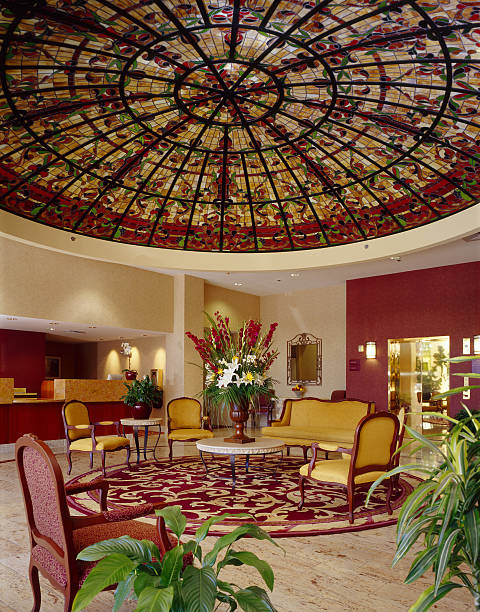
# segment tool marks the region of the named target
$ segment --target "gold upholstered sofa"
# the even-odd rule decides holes
[[[287,450],[291,447],[297,446],[302,448],[306,460],[308,450],[314,442],[318,442],[327,452],[332,451],[339,447],[351,448],[354,441],[355,432],[358,422],[365,416],[374,412],[374,403],[353,399],[345,399],[341,401],[326,400],[309,397],[298,399],[285,399],[280,419],[272,422],[271,426],[262,428],[262,434],[270,438],[281,439],[287,446]]]

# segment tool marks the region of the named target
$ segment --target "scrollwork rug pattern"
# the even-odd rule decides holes
[[[272,458],[264,460],[260,457],[251,460],[252,471],[246,474],[243,462],[238,461],[236,486],[232,489],[230,466],[227,456],[206,460],[213,469],[207,477],[199,457],[186,456],[169,460],[165,458],[133,464],[130,471],[124,467],[110,468],[106,475],[110,485],[108,498],[111,509],[147,502],[180,505],[188,519],[187,534],[193,534],[203,520],[224,512],[249,512],[258,524],[274,537],[297,536],[308,536],[338,532],[355,531],[394,524],[400,507],[415,485],[415,479],[401,477],[397,491],[392,500],[394,515],[388,515],[385,506],[385,488],[380,485],[366,509],[364,504],[368,486],[355,494],[355,521],[352,526],[348,523],[346,493],[340,486],[306,484],[304,508],[299,512],[298,471],[304,461],[298,457]],[[71,507],[85,514],[91,514],[98,511],[98,491],[68,497]],[[211,535],[224,535],[247,519],[230,519],[212,527]],[[68,482],[86,482],[98,476],[99,472],[94,470],[74,478]],[[141,520],[154,520],[153,516]]]

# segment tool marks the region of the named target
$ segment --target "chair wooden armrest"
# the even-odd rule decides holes
[[[270,426],[274,427],[279,426],[281,426],[281,420],[277,419],[271,421]]]
[[[338,452],[351,455],[353,449],[351,448],[347,448],[339,447],[335,450]]]
[[[311,446],[312,451],[312,455],[311,460],[309,464],[308,471],[308,476],[311,476],[312,470],[314,469],[316,461],[317,451],[318,450],[322,450],[318,443],[313,443]]]
[[[83,430],[87,429],[91,430],[94,428],[94,424],[84,424],[80,425],[66,425],[66,428],[69,429],[74,429]]]
[[[109,426],[114,425],[118,436],[121,436],[120,429],[120,421],[114,420],[110,420],[106,421],[95,422],[93,426]]]
[[[94,515],[86,516],[72,516],[71,519],[73,528],[75,529],[112,522],[118,522],[127,521],[143,517],[153,513],[155,510],[166,506],[168,504],[162,503],[146,503],[138,506],[125,508],[116,509],[108,511],[106,510]]]
[[[101,478],[99,478],[86,483],[78,483],[69,484],[65,485],[65,490],[67,495],[72,495],[97,489],[100,491],[100,507],[102,511],[107,511],[107,497],[108,493],[109,485],[108,481]]]

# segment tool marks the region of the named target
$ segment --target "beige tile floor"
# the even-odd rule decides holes
[[[275,586],[272,599],[279,612],[353,611],[370,612],[406,611],[420,593],[430,582],[431,574],[412,585],[404,585],[403,579],[408,570],[410,557],[392,570],[391,563],[394,551],[395,527],[390,527],[354,533],[310,537],[277,539],[281,549],[264,542],[244,540],[238,543],[237,549],[252,550],[271,564],[275,574]],[[7,449],[0,458],[0,612],[25,612],[31,609],[32,597],[27,576],[28,556],[28,545],[22,498],[17,480],[15,464],[9,460],[13,451]],[[454,592],[434,607],[437,612],[461,612],[474,609],[468,593],[462,589]],[[63,598],[42,578],[42,612],[55,612],[63,610]],[[222,576],[241,586],[261,583],[255,570],[232,568]],[[103,593],[87,608],[91,612],[111,611],[113,600],[112,593]],[[88,457],[76,456],[72,476],[88,470]],[[188,454],[197,452],[193,444],[185,444],[183,451],[180,444],[175,451],[180,454]],[[165,456],[168,451],[163,433],[158,455]],[[64,453],[59,453],[57,457],[66,477],[66,462]],[[214,545],[215,538],[207,538],[206,549]],[[133,609],[134,605],[124,605],[122,612]]]

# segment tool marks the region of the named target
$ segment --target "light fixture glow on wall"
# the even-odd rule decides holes
[[[363,353],[364,351],[364,345],[362,344],[360,345],[358,345],[358,351],[359,353]]]
[[[476,335],[473,340],[475,341],[473,343],[474,347],[474,354],[476,355],[480,355],[480,335]]]
[[[374,341],[367,341],[365,344],[365,355],[367,359],[375,359],[376,357],[376,342]]]

